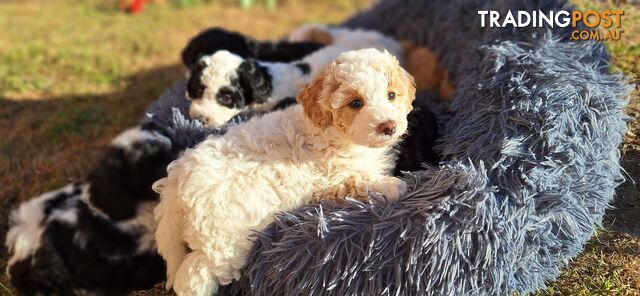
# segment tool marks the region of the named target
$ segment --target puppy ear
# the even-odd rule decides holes
[[[327,75],[330,72],[326,69],[319,73],[312,82],[303,88],[297,98],[298,102],[301,104],[305,114],[313,123],[320,127],[325,127],[332,122],[332,113],[324,107],[321,103],[324,88],[327,82],[324,80],[332,78]]]
[[[187,95],[188,99],[193,100],[201,99],[203,97],[206,86],[202,81],[203,73],[207,66],[204,60],[200,60],[196,63],[190,67],[189,76],[186,87],[187,89]]]
[[[404,86],[407,93],[405,103],[407,106],[409,111],[413,110],[412,103],[415,99],[416,91],[416,85],[414,80],[412,76],[403,68],[398,65],[398,67],[400,71],[399,76],[401,81]]]
[[[240,64],[237,71],[239,82],[243,96],[245,100],[243,107],[252,103],[265,103],[271,96],[273,88],[272,83],[272,78],[266,67],[262,66],[256,61],[252,59],[248,59]]]

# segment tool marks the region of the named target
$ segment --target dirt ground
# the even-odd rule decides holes
[[[74,1],[70,0],[0,1],[0,237],[5,238],[7,213],[19,203],[40,193],[57,188],[71,181],[82,181],[115,135],[137,121],[147,105],[172,83],[185,75],[179,63],[179,53],[189,38],[205,27],[222,26],[260,38],[276,38],[304,22],[337,22],[365,5],[368,1],[315,1],[295,0],[283,1],[272,11],[258,4],[248,9],[241,9],[235,1],[216,1],[176,7],[168,3],[153,5],[139,15],[131,16],[114,9],[113,1],[103,0]],[[538,293],[542,295],[640,295],[640,182],[640,129],[640,92],[637,88],[628,103],[629,130],[621,147],[622,157],[621,163],[628,175],[628,180],[618,188],[616,199],[608,212],[602,229],[589,243],[582,254],[570,262],[560,278]],[[612,71],[622,71],[635,85],[640,85],[640,8],[626,5],[622,7],[625,11],[624,40],[609,44],[614,64]],[[11,295],[13,291],[3,274],[0,278],[0,295]],[[601,1],[576,1],[580,6],[586,8],[601,8]],[[134,295],[167,295],[162,289],[138,292]],[[0,269],[5,269],[6,251],[0,247]]]

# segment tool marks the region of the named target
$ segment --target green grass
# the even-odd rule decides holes
[[[262,37],[278,37],[294,24],[307,20],[317,21],[338,20],[348,8],[352,9],[359,6],[348,1],[339,5],[329,4],[314,4],[310,6],[321,9],[303,10],[302,4],[308,5],[313,2],[295,1],[288,2],[273,12],[258,5],[248,10],[242,10],[230,1],[220,3],[216,1],[206,5],[192,5],[177,9],[174,5],[149,5],[143,14],[133,16],[123,13],[110,3],[116,2],[94,0],[79,2],[53,0],[45,1],[10,2],[0,4],[0,28],[4,28],[0,38],[0,97],[31,98],[43,95],[55,96],[73,93],[104,93],[123,86],[124,78],[148,67],[177,63],[180,50],[186,44],[187,38],[206,26],[229,24],[232,29],[250,30]],[[287,21],[271,22],[282,9],[293,11]],[[255,19],[247,18],[250,12],[255,14]]]
[[[4,44],[0,58],[0,71],[6,79],[0,80],[0,96],[13,97],[26,97],[38,95],[57,95],[70,93],[95,92],[106,92],[110,86],[115,86],[126,76],[140,69],[144,60],[138,57],[153,55],[152,41],[146,32],[152,28],[154,22],[148,18],[141,18],[134,23],[123,21],[127,16],[115,10],[100,11],[98,7],[86,6],[72,7],[57,5],[46,6],[45,12],[40,12],[38,17],[34,19],[33,14],[43,7],[42,3],[26,3],[28,4],[5,7],[5,14],[12,17],[2,17],[2,28],[13,28],[4,33],[0,44]]]
[[[640,64],[638,61],[640,58],[640,44],[631,45],[627,45],[616,43],[609,46],[610,51],[616,58],[616,65],[614,65],[614,70],[624,72],[622,73],[627,73],[631,76],[635,74],[640,73]]]
[[[111,139],[125,128],[135,124],[147,105],[176,80],[184,76],[184,71],[179,64],[179,53],[190,37],[206,27],[221,26],[260,38],[276,38],[304,22],[338,22],[369,0],[343,1],[322,1],[298,0],[280,1],[274,10],[265,9],[262,1],[248,9],[241,9],[236,1],[202,1],[198,4],[180,5],[151,5],[140,15],[130,16],[116,9],[115,0],[28,0],[0,2],[0,217],[5,217],[12,206],[39,193],[56,188],[70,181],[84,180],[88,170],[100,156]],[[640,238],[625,233],[640,229],[640,218],[633,206],[640,212],[640,187],[628,181],[618,189],[620,210],[610,210],[603,230],[589,242],[584,251],[565,268],[561,276],[538,295],[640,295]],[[623,41],[608,43],[614,62],[612,71],[620,71],[637,83],[640,70],[640,9],[624,5]],[[636,181],[640,182],[640,99],[634,94],[629,103],[630,129],[623,146],[623,166]],[[595,1],[575,0],[585,7],[599,10],[603,5]],[[10,293],[3,274],[0,278],[0,295]],[[0,237],[6,232],[6,218],[0,221]],[[0,269],[4,268],[4,251],[0,251]],[[163,294],[158,290],[137,294]]]

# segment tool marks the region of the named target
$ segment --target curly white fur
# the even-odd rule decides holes
[[[393,166],[392,146],[407,129],[406,115],[410,110],[415,91],[411,78],[401,69],[397,60],[387,52],[383,53],[373,49],[343,53],[302,92],[298,99],[301,104],[281,111],[274,112],[233,127],[222,137],[211,137],[169,165],[167,177],[155,183],[154,188],[162,197],[155,211],[158,226],[156,236],[159,252],[167,262],[167,288],[173,288],[178,295],[212,295],[219,287],[239,278],[252,244],[252,231],[264,229],[272,220],[275,212],[291,210],[321,198],[366,197],[368,192],[380,192],[390,200],[397,200],[406,189],[406,183],[388,175]],[[391,121],[396,122],[396,133],[386,134],[380,132],[380,125]],[[349,105],[356,98],[364,104],[356,109]],[[390,100],[390,91],[398,96]]]

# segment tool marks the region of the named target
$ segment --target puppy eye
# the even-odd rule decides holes
[[[363,106],[363,104],[362,100],[358,99],[353,99],[355,100],[350,101],[348,105],[352,108],[359,108]]]
[[[396,98],[396,93],[394,92],[389,92],[388,94],[388,98],[391,102],[392,101]]]
[[[219,104],[225,107],[229,108],[233,108],[235,104],[239,103],[237,99],[236,101],[236,96],[233,90],[227,87],[222,87],[218,92],[216,96],[216,99]]]
[[[227,94],[223,94],[219,96],[217,98],[220,104],[225,105],[223,106],[228,106],[233,104],[233,99],[231,95]]]

